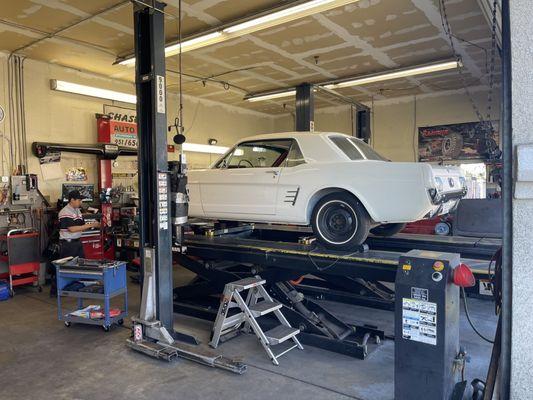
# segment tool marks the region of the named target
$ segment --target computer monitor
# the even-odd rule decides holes
[[[78,190],[84,199],[82,201],[86,203],[90,203],[94,202],[95,194],[95,189],[94,184],[65,183],[62,186],[62,198],[64,202],[68,202],[68,194],[74,190]]]

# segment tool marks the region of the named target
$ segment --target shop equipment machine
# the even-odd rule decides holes
[[[400,257],[396,278],[395,337],[395,400],[406,400],[424,398],[438,400],[461,400],[468,383],[461,378],[465,367],[465,353],[459,346],[460,287],[473,286],[474,276],[465,264],[461,264],[459,254],[413,250]]]

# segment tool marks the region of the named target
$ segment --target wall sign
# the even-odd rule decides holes
[[[473,122],[423,127],[418,127],[419,137],[419,143],[418,147],[419,155],[419,161],[475,160],[484,160],[490,158],[490,154],[497,149],[499,142],[499,121],[492,121],[495,132],[491,132],[490,123]]]
[[[111,105],[104,104],[103,109],[103,113],[109,116],[111,120],[119,122],[137,123],[136,109],[132,109],[123,107],[119,107]]]
[[[104,114],[109,115],[109,143],[124,147],[138,148],[138,137],[136,119],[136,110],[119,107],[104,105]]]

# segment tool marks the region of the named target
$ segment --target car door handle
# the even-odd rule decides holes
[[[274,175],[275,176],[276,176],[280,173],[278,171],[274,170],[267,170],[269,171],[265,171],[265,173],[270,173]]]

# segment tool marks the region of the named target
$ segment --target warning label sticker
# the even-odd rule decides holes
[[[402,301],[402,338],[432,345],[437,345],[437,305],[438,304],[422,300],[403,298]]]
[[[412,287],[411,290],[411,297],[412,299],[428,301],[428,289],[424,289],[415,287]]]

